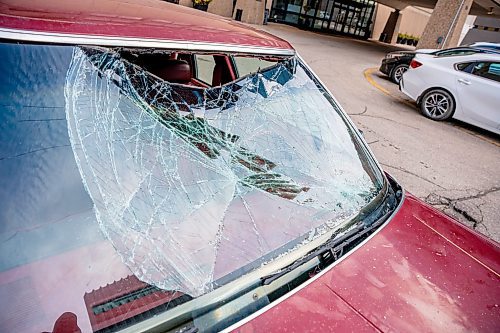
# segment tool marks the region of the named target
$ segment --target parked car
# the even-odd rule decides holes
[[[419,49],[415,51],[397,51],[389,53],[386,56],[383,60],[379,69],[380,71],[390,77],[394,83],[398,84],[402,76],[408,69],[411,61],[415,56],[417,54],[431,54],[438,57],[465,55],[480,53],[498,53],[499,51],[489,48],[482,48],[480,44],[476,46],[473,45],[469,46],[458,47],[440,50],[434,49]]]
[[[484,49],[498,51],[496,52],[500,52],[500,43],[482,42],[476,42],[469,45],[471,47]]]
[[[130,0],[120,3],[114,0],[66,2],[12,0],[0,4],[0,182],[0,332],[106,332],[321,331],[390,332],[499,331],[500,246],[446,216],[405,191],[392,177],[384,173],[357,129],[329,91],[287,41],[219,17],[161,1]]]
[[[412,60],[409,70],[404,74],[400,84],[401,91],[417,102],[423,115],[434,120],[445,120],[451,117],[474,125],[495,133],[500,134],[500,55],[492,54],[474,54],[465,56],[442,58],[422,55],[418,55]]]

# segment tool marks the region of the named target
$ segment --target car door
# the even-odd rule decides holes
[[[462,108],[462,115],[457,115],[457,118],[467,121],[482,127],[493,128],[498,130],[500,125],[500,62],[477,61],[468,63],[457,64],[456,80],[457,98]]]

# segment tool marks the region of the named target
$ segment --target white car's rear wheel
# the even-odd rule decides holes
[[[455,102],[453,98],[450,93],[444,90],[440,89],[434,89],[425,93],[420,102],[420,108],[423,115],[431,119],[436,120],[444,120],[449,119],[453,115],[455,108]]]
[[[391,80],[397,84],[398,84],[401,79],[403,74],[407,71],[409,66],[405,64],[400,64],[394,68],[391,74]]]

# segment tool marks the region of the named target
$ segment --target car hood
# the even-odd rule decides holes
[[[402,206],[389,223],[374,236],[356,250],[334,266],[309,282],[305,287],[286,296],[275,305],[260,311],[236,331],[316,331],[319,327],[323,331],[429,332],[453,331],[460,332],[500,331],[500,277],[500,249],[497,244],[466,228],[407,193]]]

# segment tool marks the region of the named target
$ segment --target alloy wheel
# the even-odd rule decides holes
[[[408,70],[408,66],[402,65],[398,65],[394,70],[393,75],[393,80],[398,84],[401,79],[403,74]]]
[[[421,110],[424,115],[434,120],[443,120],[447,119],[452,116],[455,107],[454,105],[454,101],[449,93],[443,90],[434,90],[425,94],[425,95],[422,99],[421,106]]]

